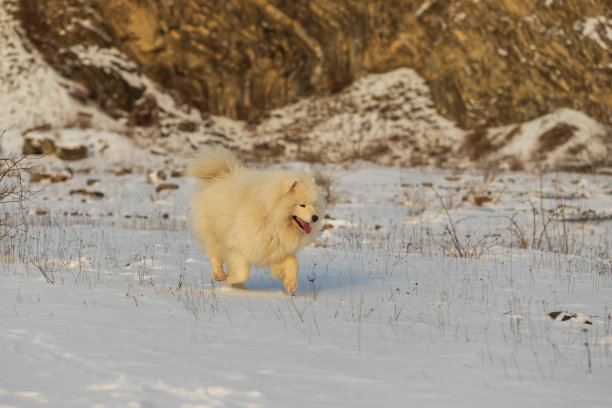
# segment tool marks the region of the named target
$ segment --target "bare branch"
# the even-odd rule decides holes
[[[23,155],[14,156],[9,154],[5,157],[0,157],[0,210],[4,210],[4,216],[0,218],[0,239],[16,234],[20,231],[20,227],[24,225],[24,204],[33,194],[26,181],[26,173],[30,172],[33,167],[27,157]],[[0,140],[1,140],[7,130],[0,131]],[[15,204],[17,208],[16,215],[14,210]]]

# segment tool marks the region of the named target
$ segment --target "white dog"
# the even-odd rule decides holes
[[[283,170],[257,170],[244,168],[230,151],[224,149],[208,147],[190,169],[190,174],[201,179],[203,189],[194,195],[191,204],[191,213],[194,232],[212,266],[211,276],[214,281],[225,281],[240,288],[248,278],[250,266],[269,266],[273,276],[281,280],[286,290],[292,294],[297,288],[298,264],[294,254],[313,241],[321,228],[325,202],[313,179],[306,176]],[[225,262],[227,273],[222,269]]]

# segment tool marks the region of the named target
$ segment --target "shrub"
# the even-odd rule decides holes
[[[24,224],[24,202],[29,199],[32,193],[28,186],[26,179],[26,175],[32,167],[27,157],[23,155],[3,154],[0,154],[0,240],[18,233]],[[5,130],[0,133],[0,141],[6,131]]]

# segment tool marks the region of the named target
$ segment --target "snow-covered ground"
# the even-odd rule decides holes
[[[489,174],[389,168],[359,162],[346,167],[286,163],[334,181],[326,224],[318,244],[300,253],[300,286],[294,298],[284,293],[280,282],[269,279],[267,270],[253,270],[245,291],[210,282],[209,265],[191,238],[186,211],[195,180],[169,175],[182,165],[153,158],[148,166],[105,167],[93,158],[71,165],[73,176],[68,181],[31,183],[39,191],[26,205],[27,230],[23,236],[1,241],[0,331],[0,405],[10,407],[41,406],[207,407],[346,406],[473,406],[607,407],[611,399],[612,361],[612,260],[610,254],[612,215],[612,177],[603,175],[545,174],[541,177],[520,173]],[[36,162],[50,175],[63,165],[51,157]],[[566,321],[551,319],[547,314],[560,311],[577,316]],[[147,175],[161,170],[168,178],[147,182]]]
[[[474,138],[436,113],[425,82],[409,69],[365,77],[336,95],[307,99],[273,112],[259,125],[200,115],[178,106],[152,82],[132,72],[130,62],[117,50],[73,49],[83,60],[102,68],[110,63],[154,96],[163,113],[159,128],[130,128],[72,97],[78,86],[53,72],[22,35],[10,13],[16,2],[0,0],[0,135],[1,158],[21,151],[25,138],[50,139],[59,147],[86,146],[88,159],[64,163],[53,155],[34,159],[30,188],[38,192],[24,203],[24,219],[16,204],[0,203],[0,226],[6,221],[22,223],[20,234],[0,239],[0,407],[278,407],[469,406],[608,407],[612,398],[612,254],[612,174],[502,172],[509,162],[530,169],[545,144],[547,155],[538,159],[542,167],[580,167],[609,158],[609,128],[567,108],[529,122],[486,131],[486,138]],[[235,147],[259,164],[301,168],[319,178],[330,199],[324,229],[317,244],[299,254],[301,272],[297,294],[289,297],[265,269],[253,270],[245,291],[210,282],[209,265],[192,239],[186,212],[196,182],[182,175],[189,156],[202,144],[219,142]],[[455,171],[400,167],[414,163],[461,168]],[[473,171],[474,163],[488,163],[486,172]],[[396,165],[385,168],[365,161]]]

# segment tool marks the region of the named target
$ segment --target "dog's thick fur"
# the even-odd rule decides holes
[[[273,277],[280,279],[288,292],[293,293],[297,287],[298,264],[294,254],[313,241],[321,228],[325,202],[313,179],[293,172],[278,170],[264,170],[246,169],[229,150],[208,146],[190,169],[190,175],[200,178],[203,189],[193,196],[191,207],[192,226],[195,234],[212,266],[211,277],[217,281],[227,280],[229,284],[239,286],[248,279],[250,266],[269,266]],[[222,267],[226,266],[227,274]]]

